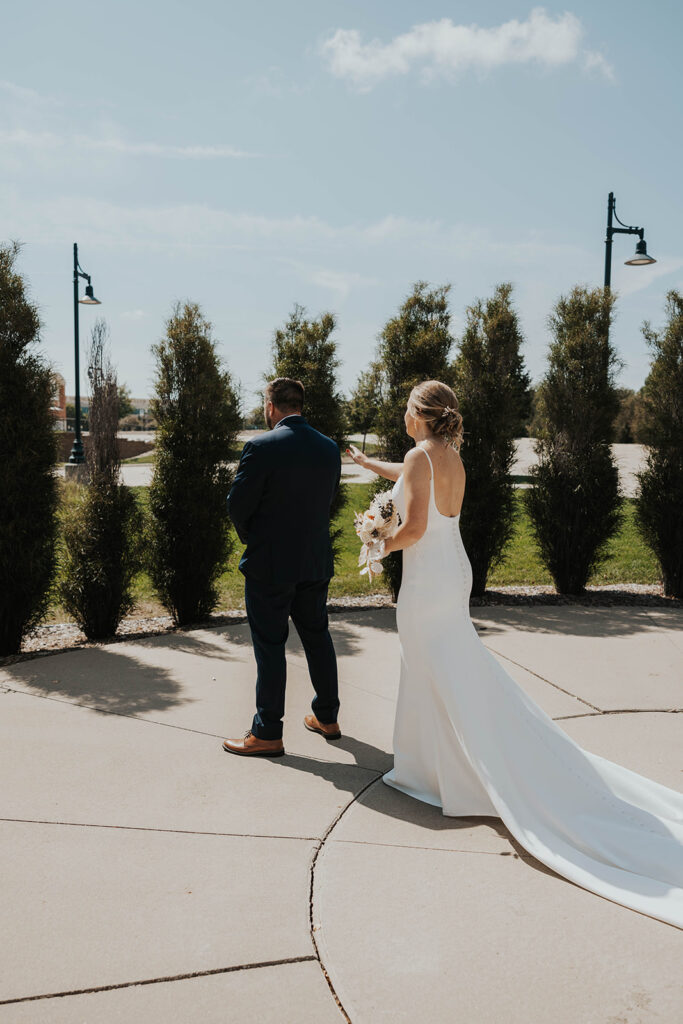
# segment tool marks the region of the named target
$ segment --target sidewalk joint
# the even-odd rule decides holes
[[[309,924],[311,938],[316,957],[332,995],[343,1017],[347,1024],[352,1023],[335,989],[326,966],[323,961],[315,934],[316,930],[314,918],[315,876],[316,867],[319,856],[328,838],[345,813],[358,801],[363,794],[381,778],[384,772],[378,771],[375,777],[353,796],[329,825],[312,857],[310,869],[309,912]]]
[[[422,850],[430,852],[443,852],[457,854],[471,854],[479,856],[501,856],[535,860],[532,854],[518,854],[512,850],[504,850],[500,851],[471,849],[458,849],[434,846],[427,846],[397,843],[386,843],[370,841],[345,839],[334,839],[333,842],[342,844],[359,845],[395,849]]]
[[[262,962],[252,963],[185,973],[176,975],[85,988],[0,1000],[0,1005],[4,1005],[86,994],[111,991],[125,988],[170,982],[257,969],[315,961],[317,957],[310,955]]]
[[[49,700],[101,714],[116,716],[150,725],[156,725],[164,728],[175,729],[218,740],[225,738],[225,733],[215,734],[201,730],[148,718],[82,703],[46,694],[40,694],[19,688],[7,687],[7,692],[38,699]],[[355,763],[346,763],[296,752],[289,747],[285,756],[285,762],[287,754],[309,760],[315,761],[377,773],[379,769]]]
[[[530,674],[555,688],[566,695],[571,697],[583,704],[591,708],[596,712],[602,714],[602,709],[573,693],[567,690],[550,680],[506,655],[498,651],[486,644],[487,649],[497,656],[521,668]]]
[[[618,709],[609,709],[600,711],[599,714],[591,713],[584,713],[580,714],[559,716],[552,720],[559,721],[570,719],[588,717],[596,717],[626,714],[678,714],[683,713],[683,708],[622,708]]]
[[[26,819],[6,817],[0,817],[0,822],[15,823],[23,823],[72,827],[112,829],[131,831],[140,831],[160,833],[240,838],[271,839],[277,839],[316,843],[320,841],[319,837],[240,833],[228,833],[208,831],[161,828],[95,823],[45,820],[41,819]]]

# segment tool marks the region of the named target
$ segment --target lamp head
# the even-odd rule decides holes
[[[648,255],[645,240],[643,238],[637,242],[635,256],[625,262],[625,265],[636,266],[648,265],[656,262],[656,259]]]
[[[94,291],[92,286],[89,282],[85,289],[85,293],[86,293],[84,298],[79,299],[79,303],[84,304],[101,304],[100,300],[96,299],[94,296]]]

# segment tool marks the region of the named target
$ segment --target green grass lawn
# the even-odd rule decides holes
[[[651,551],[644,543],[635,526],[633,501],[627,500],[624,506],[624,521],[620,532],[609,544],[608,557],[589,582],[595,585],[607,585],[613,583],[658,583],[660,579],[657,563]],[[359,596],[388,592],[382,576],[369,583],[366,577],[360,576],[357,563],[359,544],[353,526],[353,512],[365,509],[376,489],[375,484],[347,484],[347,506],[342,517],[337,570],[330,587],[330,597]],[[552,584],[551,577],[542,565],[529,520],[524,507],[522,492],[516,494],[518,513],[513,536],[502,563],[489,575],[488,586],[492,588],[509,585]],[[243,547],[236,537],[235,544],[227,569],[220,578],[220,598],[217,612],[243,608],[243,578],[237,569]],[[136,606],[134,614],[141,616],[162,614],[164,610],[157,599],[147,573],[138,574],[135,585]],[[62,609],[55,603],[48,621],[64,621],[67,617]],[[135,487],[134,491],[142,505],[148,500],[148,487]]]
[[[153,451],[149,453],[141,456],[133,457],[123,460],[123,464],[153,464],[156,460],[156,456]]]
[[[589,581],[589,585],[606,585],[614,583],[631,583],[654,584],[660,582],[660,572],[654,555],[644,542],[635,525],[633,500],[627,499],[624,503],[624,518],[621,530],[608,544],[606,561],[595,571]],[[530,521],[523,503],[523,491],[516,492],[518,515],[512,540],[506,550],[504,559],[490,574],[486,585],[491,588],[498,586],[514,585],[553,584],[550,575],[542,564]]]

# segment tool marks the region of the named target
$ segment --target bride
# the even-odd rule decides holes
[[[394,766],[383,781],[407,795],[442,808],[445,816],[498,816],[521,845],[543,864],[590,891],[683,929],[683,795],[581,748],[529,698],[481,642],[468,613],[472,573],[458,527],[465,488],[465,470],[458,451],[462,438],[462,421],[454,391],[439,381],[427,381],[412,389],[405,416],[407,434],[417,442],[402,464],[378,462],[351,448],[353,461],[396,483],[391,494],[403,520],[395,534],[377,546],[372,558],[381,558],[393,551],[403,550],[403,577],[397,605],[397,622],[401,653],[400,683],[394,731]]]

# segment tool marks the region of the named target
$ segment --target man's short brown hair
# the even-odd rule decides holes
[[[267,384],[265,392],[265,398],[272,403],[280,411],[288,413],[301,413],[304,403],[304,387],[300,381],[284,377],[275,379]]]

